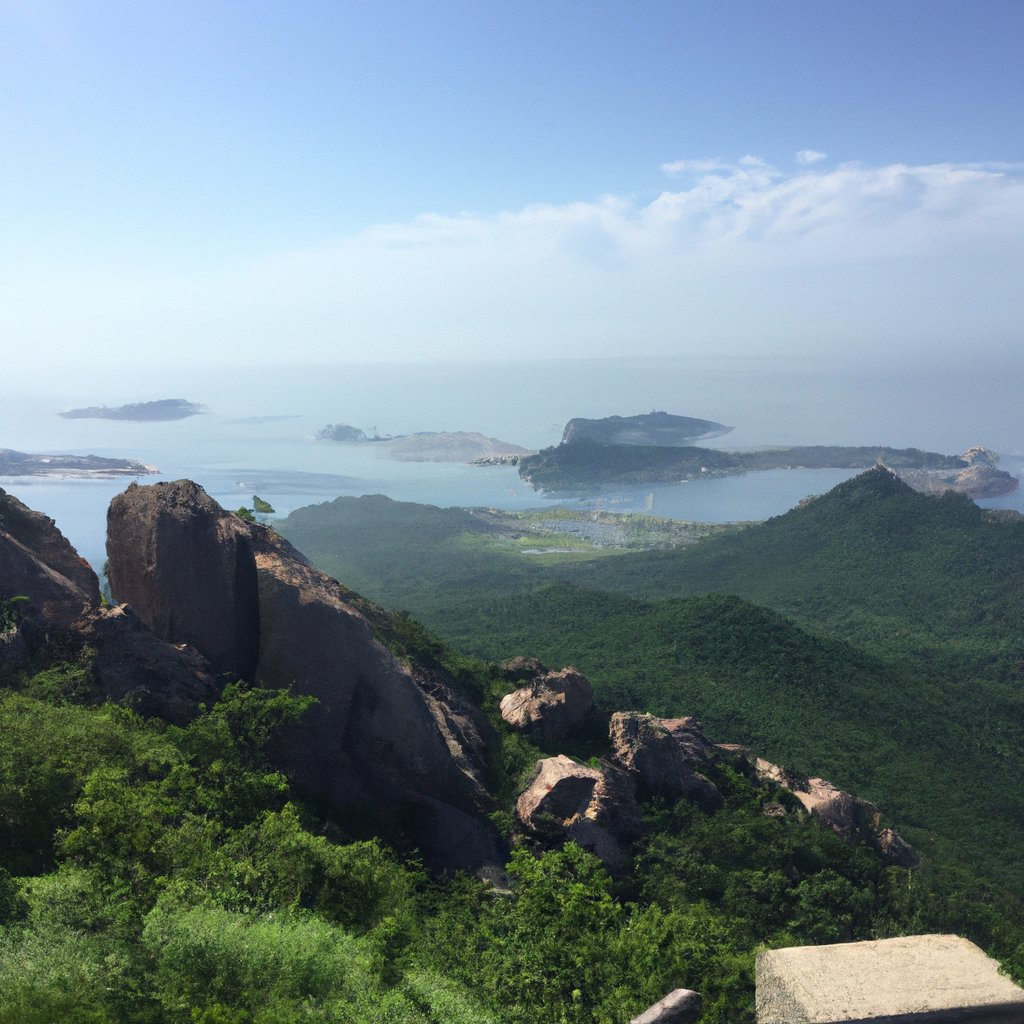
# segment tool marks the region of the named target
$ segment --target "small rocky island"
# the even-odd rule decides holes
[[[120,477],[136,477],[159,473],[157,468],[135,460],[108,458],[91,455],[85,456],[30,454],[0,447],[0,477],[43,477],[77,479],[104,479]]]
[[[175,421],[204,413],[208,410],[204,406],[181,399],[165,399],[154,401],[128,404],[117,407],[89,407],[67,410],[57,414],[63,418],[70,419],[87,418],[147,422]]]

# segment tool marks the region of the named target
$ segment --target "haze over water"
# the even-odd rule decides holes
[[[1001,467],[1019,476],[1024,465],[1024,433],[1014,381],[1022,379],[1020,365],[889,365],[802,359],[695,357],[412,364],[362,364],[242,368],[77,382],[0,395],[0,447],[50,454],[91,454],[136,459],[160,468],[158,479],[194,478],[226,507],[238,507],[258,492],[281,513],[343,494],[383,493],[398,500],[513,509],[535,508],[552,502],[522,483],[515,468],[403,462],[387,459],[376,446],[315,442],[315,433],[328,423],[347,423],[386,435],[445,430],[476,431],[534,449],[558,443],[566,421],[573,416],[631,415],[656,409],[715,420],[736,428],[708,445],[726,448],[814,444],[910,446],[954,455],[979,444],[1001,453]],[[842,469],[765,472],[603,496],[604,508],[696,520],[737,522],[781,514],[807,494],[820,493],[853,474]],[[93,565],[102,565],[106,505],[127,481],[3,480],[0,486],[51,517]],[[211,412],[181,421],[151,423],[59,418],[58,410],[87,405],[113,405],[173,397],[203,403]],[[984,505],[1024,509],[1021,490]]]

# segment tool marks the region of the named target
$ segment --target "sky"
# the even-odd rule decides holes
[[[37,376],[248,364],[706,355],[997,361],[1024,350],[1024,6],[1014,0],[811,2],[407,2],[79,2],[0,0],[0,350],[8,389]]]

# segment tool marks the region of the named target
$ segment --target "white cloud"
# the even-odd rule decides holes
[[[812,150],[805,149],[798,151],[795,155],[796,162],[802,165],[809,165],[820,161],[826,158],[827,154]]]
[[[134,352],[139,358],[214,361],[241,350],[248,359],[370,359],[661,354],[704,351],[722,345],[747,352],[819,352],[822,348],[880,350],[970,346],[974,359],[995,343],[1020,345],[1024,297],[1018,278],[1024,247],[1024,180],[1019,174],[948,164],[867,168],[857,165],[786,175],[763,163],[726,166],[703,161],[695,182],[640,205],[618,197],[559,205],[541,203],[491,216],[426,214],[407,222],[377,225],[352,236],[291,252],[265,254],[248,262],[171,281],[158,275],[70,281],[27,288],[8,279],[0,289],[0,332],[16,347],[38,350],[51,360],[84,351]]]
[[[669,176],[676,176],[688,172],[706,172],[723,169],[729,169],[730,165],[724,163],[717,159],[695,160],[681,160],[661,165],[661,170]]]

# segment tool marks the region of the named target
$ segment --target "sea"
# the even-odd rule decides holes
[[[708,522],[752,521],[782,514],[808,495],[823,493],[857,472],[845,470],[780,470],[612,493],[568,501],[535,491],[519,479],[517,468],[395,461],[378,445],[317,441],[316,433],[328,424],[346,423],[383,436],[430,431],[475,431],[536,450],[557,443],[569,418],[635,414],[657,410],[721,422],[734,430],[705,444],[730,450],[778,445],[885,445],[959,454],[979,444],[1000,454],[1000,467],[1019,477],[1024,473],[1023,364],[1011,361],[989,364],[969,359],[938,362],[712,356],[649,359],[625,357],[609,359],[401,364],[370,363],[258,366],[217,366],[0,381],[0,447],[31,453],[93,455],[135,459],[159,469],[139,482],[192,478],[225,507],[250,506],[256,493],[284,517],[294,509],[346,495],[383,494],[400,501],[519,510],[548,507],[597,508]],[[127,486],[129,479],[87,480],[0,477],[0,487],[51,518],[97,571],[105,559],[105,514],[111,497]],[[144,423],[98,419],[63,419],[58,412],[82,406],[116,405],[176,397],[204,405],[206,412],[179,421]],[[1024,511],[1024,488],[978,504]]]

